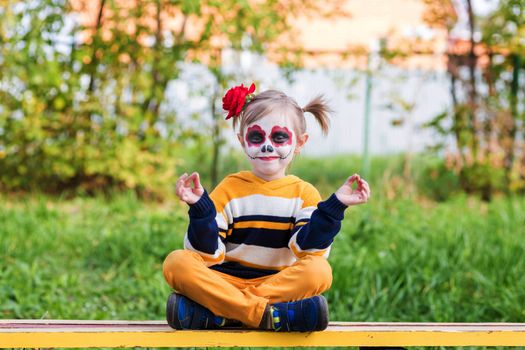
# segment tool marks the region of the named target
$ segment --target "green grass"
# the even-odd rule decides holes
[[[325,294],[330,304],[331,320],[346,321],[477,322],[525,322],[525,279],[523,259],[525,252],[525,198],[497,198],[489,204],[468,196],[456,195],[455,176],[449,173],[436,177],[432,175],[441,163],[433,157],[417,156],[408,167],[404,155],[372,158],[371,173],[367,178],[372,187],[373,196],[369,204],[348,209],[340,233],[336,238],[329,260],[335,273],[332,288]],[[171,250],[180,248],[187,225],[187,207],[172,198],[164,204],[147,203],[128,193],[111,197],[61,199],[39,196],[14,197],[0,196],[0,318],[126,319],[135,320],[164,319],[165,302],[170,290],[162,278],[161,268],[163,259]],[[358,156],[341,155],[322,159],[299,156],[292,164],[290,172],[314,184],[325,198],[340,186],[349,175],[360,171],[362,161]],[[207,189],[211,190],[207,161],[191,156],[177,168],[177,173],[199,171]],[[249,167],[243,154],[232,152],[222,161],[219,177]],[[448,201],[436,202],[421,195],[428,196]]]
[[[50,200],[43,198],[24,201],[13,201],[1,205],[0,214],[0,282],[0,308],[3,318],[42,318],[115,319],[141,319],[162,318],[164,306],[163,302],[169,291],[160,273],[162,261],[168,250],[179,246],[185,224],[184,211],[178,208],[169,211],[158,207],[150,208],[129,194],[107,202],[100,199],[78,199],[71,201]]]
[[[525,200],[521,198],[507,199],[501,198],[487,204],[473,198],[457,197],[445,203],[408,199],[387,199],[377,192],[369,205],[349,209],[341,231],[334,244],[330,259],[334,272],[334,283],[327,295],[330,305],[332,320],[349,321],[426,321],[431,322],[468,321],[477,322],[492,321],[525,322],[525,278],[523,260],[525,249]],[[165,300],[169,292],[161,273],[161,263],[170,250],[180,248],[187,222],[186,208],[176,202],[163,205],[142,203],[132,195],[120,195],[108,201],[99,198],[67,200],[40,198],[12,199],[3,198],[0,205],[0,310],[2,318],[163,319]]]
[[[525,210],[523,200],[497,200],[488,205],[473,199],[457,198],[447,203],[427,203],[423,205],[411,200],[386,201],[370,205],[370,211],[363,209],[347,215],[342,235],[338,237],[331,261],[335,271],[335,284],[330,294],[332,309],[338,318],[346,320],[388,321],[469,322],[498,321],[525,322],[525,279],[522,261],[525,250]]]

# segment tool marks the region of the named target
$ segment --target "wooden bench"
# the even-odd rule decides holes
[[[0,320],[0,348],[47,348],[62,347],[66,348],[87,347],[234,347],[238,346],[249,347],[285,347],[306,346],[313,347],[324,346],[331,347],[354,346],[370,347],[403,346],[525,346],[525,323],[361,323],[331,322],[326,331],[309,333],[278,333],[266,331],[232,329],[213,331],[174,331],[163,321],[94,321],[62,320]]]

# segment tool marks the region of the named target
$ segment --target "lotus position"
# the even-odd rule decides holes
[[[313,115],[326,136],[328,131],[330,110],[320,95],[301,108],[294,99],[279,91],[269,90],[256,94],[253,83],[249,88],[240,85],[229,90],[223,98],[223,107],[228,113],[226,119],[233,118],[233,128],[239,127],[237,137],[251,165],[251,171],[243,171],[227,176],[209,195],[200,182],[198,173],[184,174],[176,182],[176,195],[189,205],[189,226],[184,239],[184,250],[175,250],[168,255],[162,267],[166,281],[175,291],[167,301],[167,319],[170,326],[176,329],[213,329],[235,324],[247,327],[278,331],[320,331],[328,326],[328,304],[321,294],[331,287],[332,271],[327,259],[335,236],[339,232],[346,207],[367,202],[370,197],[369,185],[357,174],[352,175],[324,202],[315,187],[294,175],[286,174],[286,169],[308,140],[305,115]]]

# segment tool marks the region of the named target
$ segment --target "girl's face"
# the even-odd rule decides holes
[[[249,160],[252,165],[254,174],[268,181],[279,178],[284,176],[286,168],[293,158],[295,154],[299,152],[308,137],[308,134],[296,135],[294,125],[290,117],[279,113],[275,114],[270,114],[246,126],[242,135],[238,134],[239,139]]]

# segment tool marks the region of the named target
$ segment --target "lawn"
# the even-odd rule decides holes
[[[334,271],[334,284],[326,295],[329,301],[332,320],[349,321],[381,321],[476,322],[487,321],[525,322],[525,277],[523,259],[525,251],[525,199],[497,198],[488,204],[473,198],[457,196],[440,203],[413,196],[389,197],[377,190],[368,205],[349,209],[329,258]],[[95,198],[60,199],[46,197],[0,198],[0,318],[134,319],[164,319],[165,300],[170,291],[162,278],[161,265],[164,257],[170,250],[180,248],[187,221],[186,208],[173,200],[164,204],[142,202],[131,194],[120,194],[111,199]]]

